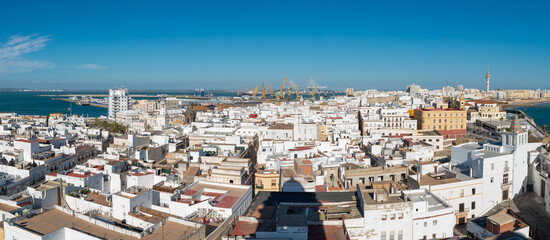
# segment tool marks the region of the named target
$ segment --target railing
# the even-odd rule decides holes
[[[469,212],[470,208],[469,207],[465,207],[465,208],[457,210],[455,210],[455,213],[460,213]]]

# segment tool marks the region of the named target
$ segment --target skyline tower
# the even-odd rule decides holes
[[[118,112],[125,111],[129,109],[129,102],[128,89],[124,88],[124,85],[120,88],[109,89],[109,104],[108,115],[109,119],[114,120],[116,120],[116,115]]]
[[[490,77],[489,68],[489,64],[488,67],[487,72],[485,76],[486,80],[486,91],[488,94],[490,87]]]

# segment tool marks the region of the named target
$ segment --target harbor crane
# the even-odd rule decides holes
[[[265,99],[266,97],[267,89],[265,87],[263,81],[262,84],[262,99]]]
[[[281,85],[281,89],[280,94],[282,98],[283,100],[285,96],[285,86],[287,81],[286,80],[286,76],[285,76],[283,81]]]
[[[256,96],[258,92],[258,86],[256,85],[255,89],[253,91],[253,98],[256,99]]]
[[[296,100],[300,100],[300,94],[298,89],[296,83],[294,83],[293,86],[294,89],[296,94]]]
[[[294,83],[291,79],[289,82],[288,80],[287,91],[288,91],[287,94],[287,98],[290,99],[291,99],[291,91],[292,87],[294,84]]]
[[[311,76],[308,83],[307,90],[308,92],[312,92],[313,90],[317,91],[315,90],[321,89],[325,89],[328,87],[324,86],[319,86]]]

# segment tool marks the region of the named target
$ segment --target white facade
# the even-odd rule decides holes
[[[454,211],[450,205],[429,191],[422,189],[418,189],[416,190],[412,190],[404,191],[404,193],[412,202],[412,238],[409,239],[439,239],[453,236],[453,229],[455,221]]]
[[[124,88],[117,88],[115,89],[110,89],[109,92],[109,106],[108,115],[109,119],[114,120],[116,120],[116,115],[118,112],[127,111],[129,108],[129,102],[130,98],[128,95],[128,90]]]
[[[482,145],[475,143],[466,143],[452,148],[451,159],[453,164],[457,163],[460,168],[470,168],[472,173],[472,177],[483,179],[483,207],[484,211],[493,207],[504,200],[513,198],[527,191],[528,162],[529,154],[528,152],[540,146],[540,143],[528,143],[528,132],[508,132],[502,134],[502,142],[500,145],[487,143]]]

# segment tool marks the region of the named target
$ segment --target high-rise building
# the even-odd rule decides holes
[[[116,120],[116,113],[123,111],[125,111],[129,109],[129,101],[128,90],[122,86],[121,88],[110,89],[109,92],[109,106],[108,115],[109,119],[114,120]]]
[[[490,79],[489,66],[487,72],[485,76],[486,80],[486,92],[488,93],[490,89]]]
[[[416,94],[421,88],[421,86],[419,85],[413,84],[409,84],[411,85],[407,85],[405,89],[406,92],[410,93],[411,96],[417,95]]]

